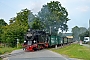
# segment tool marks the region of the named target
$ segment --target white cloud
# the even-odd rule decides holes
[[[75,9],[82,12],[86,12],[90,10],[90,7],[88,6],[80,6]]]

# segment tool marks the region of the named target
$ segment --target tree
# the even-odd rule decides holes
[[[49,3],[46,4],[48,5],[43,5],[42,9],[40,9],[42,10],[38,12],[38,16],[43,23],[44,25],[45,23],[45,30],[49,31],[50,27],[52,28],[52,32],[56,32],[55,31],[57,32],[59,28],[63,31],[67,31],[68,30],[67,21],[69,21],[68,17],[68,13],[64,7],[62,7],[60,2],[56,1],[52,1]]]
[[[17,46],[12,44],[14,43],[12,42],[17,41],[17,39],[21,40],[19,41],[20,43],[24,41],[25,28],[26,30],[25,26],[21,25],[20,25],[18,21],[17,21],[12,24],[8,25],[2,28],[5,30],[3,30],[4,34],[2,35],[3,43],[7,43],[9,46],[13,47]]]
[[[78,26],[76,26],[72,28],[72,32],[74,41],[79,41],[79,36],[80,30]]]
[[[17,16],[13,18],[10,19],[10,24],[4,27],[3,28],[3,32],[4,32],[2,36],[3,42],[3,43],[7,43],[9,46],[14,47],[16,46],[16,42],[18,38],[19,40],[19,41],[21,44],[24,40],[24,35],[27,31],[29,27],[28,22],[28,15],[30,14],[30,10],[26,9],[21,10],[18,14],[17,12]],[[15,43],[14,45],[12,44]]]
[[[87,31],[88,30],[84,27],[80,27],[80,31],[79,34],[81,34]]]
[[[90,35],[90,26],[88,29],[89,33],[89,37]]]
[[[0,19],[0,26],[6,26],[8,24],[3,20],[5,19]]]
[[[84,27],[80,27],[79,36],[81,38],[79,39],[83,41],[85,39],[83,38],[89,36],[89,31]]]
[[[5,19],[0,19],[0,43],[2,41],[1,36],[3,34],[3,30],[2,32],[3,29],[3,26],[6,26],[8,24],[3,20]]]
[[[78,36],[80,36],[80,40],[82,40],[83,42],[84,38],[85,37],[89,37],[89,32],[88,29],[85,33],[84,31],[83,33]]]
[[[32,23],[32,29],[36,29],[43,30],[44,26],[43,26],[41,21],[40,21],[38,17],[35,17]]]
[[[44,26],[45,25],[41,22],[43,21],[40,21],[39,17],[37,15],[33,15],[32,12],[31,12],[28,17],[28,23],[30,28],[35,29],[43,30]]]
[[[9,24],[11,24],[15,22],[16,18],[14,17],[9,20]]]
[[[81,40],[83,39],[85,35],[83,35],[83,34],[87,33],[87,29],[84,27],[80,27],[76,26],[72,28],[72,30],[73,36],[75,41],[79,41],[79,36]],[[86,34],[86,35],[87,35],[88,34]]]
[[[23,25],[27,27],[28,28],[29,28],[28,21],[28,15],[32,12],[26,8],[26,9],[21,10],[18,14],[17,12],[16,20],[20,23],[18,24]]]

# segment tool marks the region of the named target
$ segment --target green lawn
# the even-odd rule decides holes
[[[2,54],[9,53],[16,49],[16,48],[5,47],[1,47],[3,48],[0,48],[0,56]]]
[[[14,50],[21,49],[22,47],[22,45],[20,43],[17,49],[16,47],[14,48],[8,47],[0,46],[0,55],[10,53]],[[0,59],[1,60],[1,57]]]
[[[2,60],[1,57],[0,60]]]
[[[21,49],[22,47],[21,43],[20,45],[19,43],[18,48],[17,47],[13,48],[9,47],[0,46],[0,55],[3,54],[12,52],[14,50]]]
[[[80,44],[73,44],[69,46],[65,46],[64,48],[56,49],[49,49],[55,52],[59,53],[63,55],[67,55],[69,57],[73,58],[77,58],[86,60],[90,60],[90,48],[83,46],[78,45]]]
[[[0,47],[0,55],[3,54],[9,53],[13,51],[14,50],[16,49],[14,48],[10,48],[6,47],[4,48],[5,47]],[[0,60],[2,60],[1,57]]]

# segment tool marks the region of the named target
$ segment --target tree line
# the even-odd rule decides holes
[[[68,27],[67,23],[70,19],[68,18],[68,14],[67,10],[63,7],[59,1],[52,1],[48,3],[47,4],[42,6],[41,10],[39,11],[37,15],[34,15],[33,12],[30,12],[32,11],[26,8],[27,9],[23,9],[19,12],[18,12],[16,16],[12,18],[10,18],[9,23],[8,25],[4,20],[5,19],[0,19],[0,43],[6,44],[11,47],[15,47],[16,45],[17,38],[18,40],[19,38],[19,42],[22,43],[23,43],[24,39],[24,35],[27,31],[29,28],[42,30],[46,31],[50,33],[50,26],[51,28],[51,34],[57,34],[59,28],[63,31],[61,32],[68,31]]]

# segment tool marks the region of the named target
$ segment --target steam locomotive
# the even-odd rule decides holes
[[[57,46],[63,44],[68,44],[73,42],[73,39],[70,39],[66,37],[62,37],[54,35],[49,35],[51,34],[44,32],[46,31],[38,30],[29,29],[25,35],[24,37],[25,43],[24,41],[25,45],[24,43],[25,48],[24,46],[26,52],[27,51],[33,51],[42,49],[46,48],[57,45]]]
[[[29,29],[27,33],[25,34],[24,38],[25,42],[24,42],[26,46],[25,49],[25,51],[32,51],[39,50],[45,48],[47,48],[49,46],[48,43],[48,34],[44,31],[39,30],[35,30]]]

